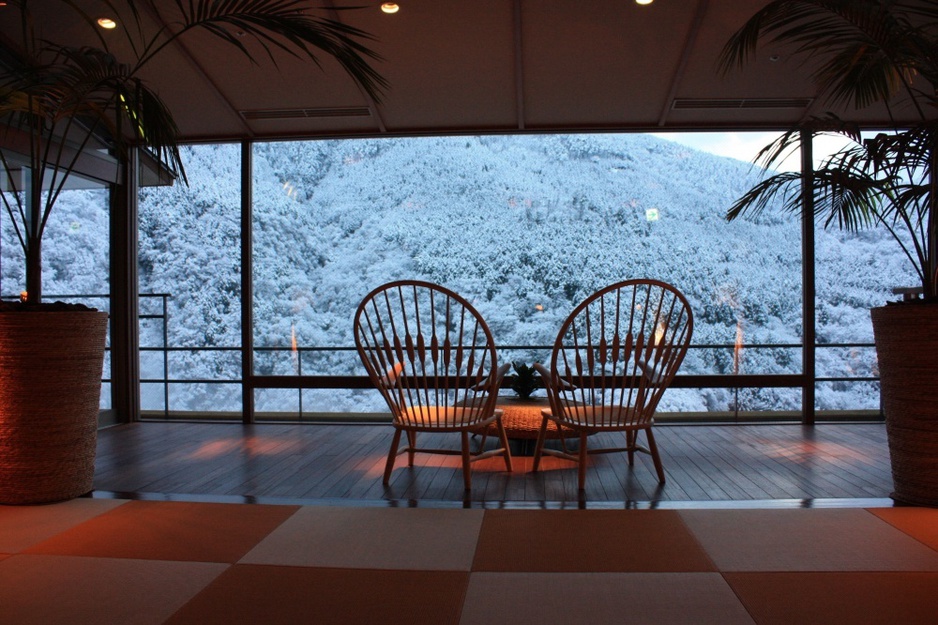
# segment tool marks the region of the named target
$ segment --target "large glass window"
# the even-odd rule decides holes
[[[801,388],[734,388],[733,375],[802,373],[801,226],[794,217],[769,208],[757,218],[725,222],[725,210],[763,174],[749,161],[773,136],[765,133],[698,133],[657,135],[632,134],[402,138],[257,143],[253,147],[254,374],[266,376],[363,376],[351,333],[354,310],[368,290],[392,279],[419,278],[443,284],[468,297],[492,326],[503,362],[545,362],[558,327],[576,304],[595,289],[628,277],[649,276],[675,284],[688,296],[695,314],[694,344],[681,373],[723,375],[722,388],[669,389],[661,410],[705,417],[801,411]],[[142,406],[146,416],[241,417],[240,145],[205,145],[184,150],[189,183],[140,190],[140,254]],[[851,379],[876,376],[868,309],[893,297],[891,287],[912,285],[912,273],[899,248],[879,229],[855,234],[817,230],[817,361],[819,410],[878,409],[877,384]],[[47,294],[99,296],[86,302],[107,309],[107,192],[77,189],[62,197],[45,234]],[[259,419],[367,419],[386,409],[375,391],[350,388],[258,388],[254,397]],[[0,293],[15,298],[24,283],[22,255],[7,215],[0,217]]]
[[[359,301],[371,289],[393,278],[420,278],[446,285],[470,299],[490,324],[505,361],[545,361],[559,325],[577,303],[597,288],[631,277],[652,277],[675,284],[688,296],[695,312],[695,342],[682,374],[800,373],[801,269],[800,225],[789,217],[769,212],[756,219],[726,223],[723,216],[729,204],[759,179],[746,154],[735,158],[704,152],[670,138],[633,134],[451,137],[262,143],[254,146],[254,295],[256,370],[258,374],[362,375],[351,337],[352,317]],[[671,389],[664,411],[800,410],[800,391],[793,389]],[[306,400],[307,409],[362,411],[368,405],[360,391],[333,392],[319,407]],[[263,406],[271,410],[288,395],[277,389]],[[382,410],[376,394],[369,397],[374,410]],[[298,400],[292,400],[286,411],[296,411]]]

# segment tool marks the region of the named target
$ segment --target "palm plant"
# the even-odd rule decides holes
[[[540,385],[537,378],[535,369],[523,362],[518,361],[511,363],[516,373],[515,378],[512,384],[512,388],[521,399],[528,399],[530,396]]]
[[[896,124],[873,137],[864,137],[859,126],[830,113],[801,124],[761,150],[756,159],[769,170],[808,138],[832,134],[846,141],[846,147],[824,159],[812,173],[777,173],[764,179],[734,203],[727,213],[729,221],[745,214],[757,214],[778,198],[786,211],[801,214],[805,209],[800,190],[807,189],[812,194],[815,217],[826,227],[837,227],[851,231],[875,224],[883,224],[901,246],[920,278],[925,299],[938,298],[938,83],[938,4],[930,0],[775,0],[768,3],[742,26],[725,46],[719,64],[724,73],[747,63],[763,39],[790,45],[794,55],[816,62],[812,75],[826,104],[857,109],[881,103],[892,119],[895,106],[911,107],[918,120],[910,124]]]
[[[50,213],[87,149],[107,148],[121,162],[130,147],[146,148],[171,175],[186,180],[179,148],[179,132],[169,108],[141,76],[143,70],[165,47],[195,31],[207,32],[253,61],[257,51],[274,63],[277,54],[286,53],[318,64],[320,55],[331,56],[377,102],[387,83],[368,62],[381,58],[362,43],[373,39],[367,33],[337,21],[313,16],[304,0],[125,0],[121,2],[103,0],[103,4],[123,25],[124,49],[130,50],[130,59],[119,60],[79,0],[57,0],[62,10],[96,36],[97,46],[72,47],[47,41],[37,27],[30,0],[13,0],[4,4],[4,19],[11,19],[12,10],[18,11],[21,42],[9,59],[0,60],[0,135],[8,145],[21,145],[22,163],[0,149],[0,157],[8,190],[0,193],[26,257],[27,302],[39,304],[42,294],[42,235]],[[171,10],[177,21],[148,33],[146,18],[165,14]]]

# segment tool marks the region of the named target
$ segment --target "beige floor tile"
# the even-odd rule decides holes
[[[878,508],[868,510],[873,514],[934,549],[938,552],[938,508],[922,508],[899,507],[895,508]]]
[[[163,622],[225,570],[228,565],[208,563],[176,562],[19,554],[0,562],[0,622],[21,625],[155,625]]]
[[[0,506],[0,552],[16,553],[72,527],[126,503],[120,500],[79,498],[70,501],[54,504],[31,506]]]
[[[681,510],[681,516],[721,571],[938,571],[938,553],[862,509],[792,509],[788,510]]]
[[[752,620],[723,578],[718,573],[472,573],[460,625],[485,625],[515,621],[543,625],[585,623],[592,625],[632,623],[719,625],[752,624]]]
[[[447,570],[468,571],[471,566],[483,517],[483,510],[437,509],[326,507],[309,506],[302,508],[243,558],[241,563],[349,568]]]
[[[760,625],[786,625],[805,623],[833,624],[932,625],[938,621],[938,573],[916,572],[800,572],[796,573],[726,573],[724,577]]]

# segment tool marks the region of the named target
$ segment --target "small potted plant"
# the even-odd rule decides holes
[[[512,364],[515,374],[511,387],[521,400],[525,400],[529,399],[532,393],[536,390],[541,387],[540,378],[534,368],[522,362],[513,362]]]

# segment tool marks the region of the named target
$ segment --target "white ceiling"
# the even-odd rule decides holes
[[[369,1],[364,8],[320,13],[374,34],[370,46],[385,59],[373,65],[391,84],[380,104],[371,100],[330,58],[321,58],[322,66],[288,57],[280,58],[276,67],[261,55],[254,66],[236,51],[204,33],[190,33],[158,57],[145,76],[172,108],[184,138],[194,141],[294,137],[604,130],[665,130],[783,128],[826,110],[809,76],[810,70],[782,49],[767,45],[746,69],[724,77],[716,71],[717,56],[727,39],[765,0],[658,0],[646,7],[629,0],[400,0],[401,11],[391,16],[379,11],[379,2]],[[39,23],[49,38],[71,38],[78,26],[59,9],[42,15]],[[839,113],[874,126],[888,121],[883,109]],[[314,6],[361,7],[361,0],[326,0]],[[166,12],[150,16],[152,25],[171,22],[171,2],[165,2]],[[12,41],[11,23],[0,16],[0,33]],[[84,4],[98,11],[101,3],[90,0]]]

